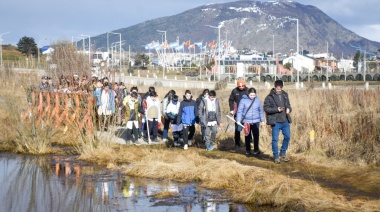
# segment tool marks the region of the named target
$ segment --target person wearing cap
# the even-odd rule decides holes
[[[233,89],[229,98],[229,103],[230,113],[232,116],[233,114],[236,121],[236,116],[237,108],[243,95],[248,95],[248,90],[246,86],[245,81],[242,79],[238,79],[237,83],[237,87]],[[234,136],[235,144],[235,148],[239,148],[241,146],[240,141],[240,131],[238,131],[238,126],[236,122],[235,124],[235,132]]]

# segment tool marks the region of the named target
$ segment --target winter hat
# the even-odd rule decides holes
[[[243,79],[239,79],[237,82],[237,86],[245,86],[246,85],[244,80]]]

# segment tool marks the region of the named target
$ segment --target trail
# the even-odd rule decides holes
[[[380,168],[365,168],[357,167],[353,168],[343,169],[343,167],[337,168],[327,167],[320,165],[310,164],[302,160],[293,159],[289,162],[283,162],[280,164],[275,164],[271,156],[267,154],[265,154],[258,156],[246,156],[243,147],[236,152],[233,152],[228,150],[222,151],[214,151],[210,152],[202,151],[198,152],[203,156],[215,159],[229,159],[245,165],[254,166],[268,169],[287,176],[291,178],[300,179],[319,184],[320,186],[329,190],[337,194],[345,196],[348,199],[373,199],[375,200],[380,198]]]

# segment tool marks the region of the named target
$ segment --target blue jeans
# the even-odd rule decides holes
[[[162,138],[164,139],[168,139],[168,132],[170,124],[170,119],[166,119],[165,117],[163,130],[163,134]]]
[[[206,148],[210,148],[209,147],[213,146],[214,141],[218,130],[218,126],[216,125],[212,126],[205,126],[205,142]]]
[[[274,159],[275,159],[279,157],[279,154],[282,155],[286,155],[286,151],[287,151],[290,139],[290,125],[288,121],[284,121],[286,122],[278,122],[274,125],[272,127],[272,149],[274,157]],[[278,139],[280,131],[281,130],[284,137],[280,151],[280,153],[278,150]]]

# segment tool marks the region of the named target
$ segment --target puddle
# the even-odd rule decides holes
[[[1,185],[0,196],[0,211],[209,211],[252,211],[254,207],[250,205],[234,204],[220,191],[210,190],[199,187],[196,183],[180,183],[167,180],[155,180],[139,178],[132,178],[124,175],[117,171],[110,171],[103,168],[90,165],[76,160],[76,157],[58,156],[34,156],[0,153],[0,181]]]

